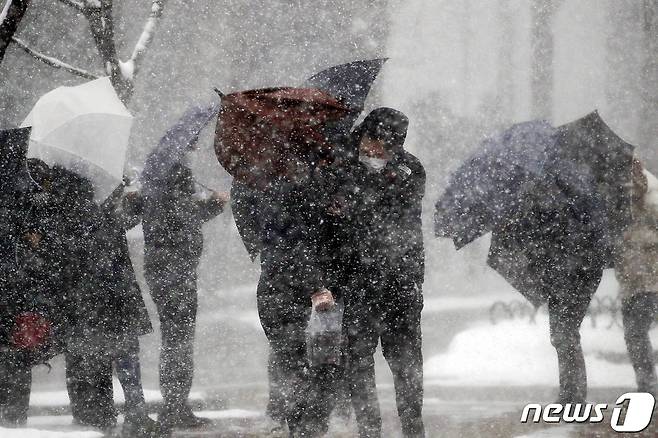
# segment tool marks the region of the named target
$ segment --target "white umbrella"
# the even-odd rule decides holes
[[[39,158],[51,165],[58,164],[89,179],[93,183],[96,201],[103,201],[122,180],[125,160],[133,118],[115,92],[107,76],[75,87],[59,87],[41,97],[21,125],[32,127],[28,156]]]

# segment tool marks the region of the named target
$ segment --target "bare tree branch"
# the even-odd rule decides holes
[[[140,63],[153,40],[155,31],[160,20],[167,0],[153,0],[149,17],[146,22],[141,35],[135,46],[132,54],[130,58],[126,63],[129,66],[131,75],[134,75],[137,71]]]
[[[5,0],[2,9],[0,9],[0,63],[4,57],[7,48],[10,43],[13,36],[16,32],[21,21],[29,5],[31,0]]]
[[[83,12],[84,6],[84,4],[79,1],[75,0],[58,0],[62,3],[75,9],[80,12]]]
[[[100,76],[73,66],[53,57],[51,57],[35,50],[30,47],[23,41],[13,36],[12,41],[19,47],[34,58],[52,67],[64,70],[81,77],[89,79],[96,79]]]
[[[110,76],[113,85],[119,96],[124,102],[128,101],[132,95],[135,75],[145,54],[153,40],[155,31],[163,12],[167,0],[152,0],[150,13],[139,39],[134,48],[130,58],[125,62],[121,62],[118,56],[114,39],[114,24],[112,12],[113,0],[76,0],[84,2],[83,12],[89,23],[91,32],[106,72]]]

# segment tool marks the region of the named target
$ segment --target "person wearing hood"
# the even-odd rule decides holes
[[[632,182],[632,222],[624,233],[618,260],[615,267],[615,273],[620,285],[620,292],[625,341],[627,346],[628,354],[635,372],[638,392],[647,392],[658,396],[658,379],[656,375],[654,354],[649,335],[649,330],[658,313],[658,205],[651,199],[656,197],[658,182],[654,176],[644,170],[640,161],[635,160],[633,165]]]
[[[210,421],[194,415],[187,401],[192,384],[194,368],[193,361],[194,339],[197,309],[197,269],[203,250],[202,225],[220,214],[228,200],[228,194],[215,192],[207,199],[201,198],[195,191],[195,180],[188,162],[190,152],[197,149],[198,135],[182,146],[181,157],[167,164],[167,171],[162,173],[157,183],[157,190],[144,191],[142,221],[145,241],[144,256],[145,277],[159,315],[162,338],[160,361],[160,386],[164,401],[158,420],[163,431],[168,432],[175,428],[193,428],[206,426]],[[147,160],[145,169],[158,167],[158,148]]]
[[[422,287],[424,276],[424,254],[421,215],[425,184],[425,171],[419,160],[403,148],[409,121],[401,112],[388,108],[380,108],[372,111],[353,134],[359,161],[354,167],[354,185],[349,215],[351,219],[358,265],[350,293],[346,294],[344,323],[347,339],[348,373],[353,405],[361,437],[381,437],[381,419],[375,383],[374,354],[380,339],[384,356],[393,374],[398,412],[405,438],[425,436],[422,418],[423,366],[421,333]]]

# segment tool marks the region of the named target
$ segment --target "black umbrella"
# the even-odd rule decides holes
[[[354,111],[340,121],[336,128],[344,133],[349,132],[363,109],[372,85],[388,58],[361,60],[331,67],[312,76],[304,82],[303,87],[319,89],[329,93],[346,106]]]
[[[19,181],[26,181],[27,171],[27,153],[31,128],[20,128],[0,131],[0,180],[4,189],[10,186],[14,186]]]
[[[604,123],[597,110],[579,119],[559,127],[556,136],[556,151],[558,155],[558,160],[571,162],[581,175],[586,175],[594,181],[602,198],[604,211],[608,219],[608,230],[612,245],[620,239],[622,232],[630,222],[631,216],[631,170],[634,150],[634,146],[624,141]],[[557,175],[567,182],[567,175]]]

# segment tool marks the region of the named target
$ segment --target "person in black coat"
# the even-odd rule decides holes
[[[187,164],[181,162],[174,165],[162,184],[160,196],[155,200],[145,196],[143,200],[143,226],[145,242],[145,276],[158,312],[162,334],[162,345],[160,359],[160,387],[165,402],[159,420],[162,430],[170,430],[176,427],[198,427],[206,425],[210,421],[195,416],[187,403],[192,384],[194,367],[193,360],[194,337],[197,309],[197,269],[203,249],[202,225],[222,212],[224,205],[228,200],[228,195],[216,192],[208,199],[200,199],[195,192],[195,182],[191,170]]]
[[[359,150],[359,163],[353,166],[353,187],[348,215],[352,223],[353,240],[357,257],[357,266],[350,291],[346,294],[344,323],[347,339],[348,372],[353,404],[361,437],[381,436],[381,418],[377,398],[373,355],[380,339],[384,355],[393,373],[397,405],[404,437],[424,437],[422,414],[423,382],[423,366],[421,333],[422,287],[424,276],[424,253],[421,214],[425,185],[425,171],[418,159],[403,149],[409,120],[400,112],[385,107],[371,112],[354,133],[354,140]]]
[[[126,230],[138,225],[138,217],[131,213],[132,206],[123,195],[124,186],[120,186],[110,198],[99,208],[94,204],[89,205],[90,216],[94,218],[94,227],[89,237],[89,251],[92,256],[85,266],[92,280],[80,291],[76,309],[78,313],[76,329],[70,340],[67,358],[68,384],[74,415],[79,422],[103,427],[103,418],[108,419],[108,426],[113,423],[109,408],[97,410],[94,405],[105,406],[113,403],[111,388],[112,363],[114,366],[125,396],[125,418],[123,429],[125,435],[140,437],[151,436],[157,429],[156,423],[148,417],[141,379],[138,337],[153,332],[150,320],[130,259]]]
[[[27,421],[31,384],[31,369],[35,365],[46,361],[61,351],[65,331],[68,326],[67,299],[58,286],[61,277],[57,269],[51,269],[44,259],[48,241],[43,239],[39,229],[34,226],[34,212],[42,210],[45,206],[44,195],[38,184],[48,176],[49,167],[39,160],[30,159],[28,164],[32,178],[26,172],[17,186],[6,181],[2,184],[6,189],[2,195],[0,220],[2,224],[3,236],[0,246],[1,257],[0,292],[0,424],[12,426],[24,425]],[[40,327],[40,339],[29,340]],[[13,183],[19,182],[14,178]]]

